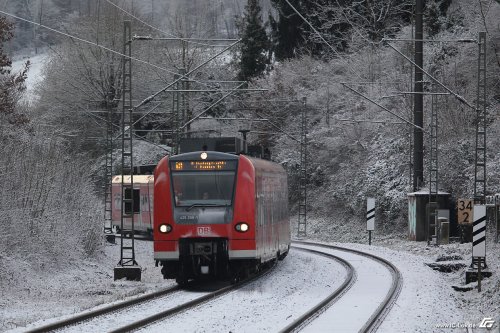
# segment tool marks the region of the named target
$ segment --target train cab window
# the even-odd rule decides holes
[[[125,188],[125,199],[131,199],[132,197],[131,193],[132,191],[133,197],[133,205],[134,213],[140,213],[140,208],[141,204],[140,197],[140,191],[139,189],[135,189],[131,190],[130,188]],[[125,202],[125,214],[130,214],[132,211],[132,202]]]
[[[179,207],[188,207],[193,205],[200,206],[228,206],[232,205],[232,201],[235,181],[235,171],[205,171],[201,172],[172,172],[175,205]]]

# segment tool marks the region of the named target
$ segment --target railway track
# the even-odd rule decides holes
[[[96,331],[119,332],[126,332],[144,327],[150,324],[165,318],[195,307],[241,288],[249,283],[270,273],[276,265],[263,270],[257,274],[247,279],[238,282],[234,284],[227,285],[205,293],[201,296],[191,295],[193,299],[183,301],[182,296],[184,289],[177,286],[165,289],[116,304],[83,313],[73,317],[29,330],[25,332],[34,333],[48,332],[56,330],[65,331],[74,331],[76,332],[87,331],[84,327],[95,329],[100,328]],[[135,313],[147,313],[137,309],[142,307],[146,307],[150,310],[166,308],[167,299],[176,298],[177,304],[171,306],[167,309],[132,321],[125,325],[106,329],[111,319],[116,322],[116,317],[118,312]],[[189,282],[185,289],[190,290],[196,290],[202,284],[195,282]],[[151,302],[162,304],[157,306],[151,306]],[[131,315],[126,315],[130,322]],[[107,324],[98,324],[107,321]]]
[[[371,259],[378,262],[386,267],[390,272],[392,277],[392,281],[389,289],[385,297],[360,330],[358,332],[375,332],[389,312],[398,297],[402,287],[402,276],[399,270],[391,263],[387,260],[369,253],[364,252],[357,250],[337,246],[318,243],[301,241],[294,241],[293,244],[312,246],[351,253]],[[293,332],[305,327],[312,319],[317,317],[329,307],[339,299],[337,296],[333,297],[329,297],[310,310],[304,315],[297,319],[291,324],[281,331],[284,332]],[[293,248],[304,249],[300,247],[295,246]],[[345,290],[339,294],[345,294]],[[319,251],[315,250],[316,252],[323,253]],[[350,289],[351,284],[347,289]]]
[[[56,330],[75,325],[81,322],[95,318],[127,308],[158,298],[170,295],[180,290],[179,286],[175,286],[170,288],[166,288],[150,294],[140,296],[136,298],[116,304],[107,306],[99,309],[93,310],[62,320],[26,331],[28,333],[38,333]]]
[[[178,287],[169,288],[124,302],[84,313],[77,316],[28,331],[29,332],[44,332],[58,330],[73,332],[89,331],[126,332],[143,328],[149,329],[149,325],[159,325],[163,319],[179,314],[241,288],[270,273],[273,269],[267,269],[260,274],[234,285],[212,286],[210,292],[200,289],[192,282],[187,288],[188,293]],[[346,259],[336,253],[338,251],[368,258],[377,262],[391,272],[392,280],[385,296],[382,301],[378,300],[376,305],[368,308],[368,313],[354,331],[365,332],[375,332],[386,316],[397,298],[402,286],[401,275],[395,266],[386,260],[368,253],[336,246],[307,242],[294,242],[293,249],[298,251],[310,253],[332,259],[344,267],[346,272],[344,281],[338,281],[338,286],[319,302],[308,310],[296,316],[281,332],[293,332],[301,330],[313,331],[316,324],[322,320],[322,315],[330,310],[337,311],[343,307],[343,302],[351,297],[359,283],[359,277],[355,266],[348,261],[356,262],[360,260],[355,258]],[[387,281],[390,276],[386,271]],[[360,305],[359,301],[351,300],[356,303]],[[384,286],[382,293],[386,290]]]
[[[285,298],[280,297],[287,294],[285,284],[282,288],[275,284],[270,289],[270,282],[250,286],[241,292],[238,296],[231,299],[218,301],[218,306],[199,308],[196,313],[192,312],[183,316],[174,318],[169,323],[176,331],[183,332],[197,331],[201,329],[208,331],[223,331],[238,332],[242,331],[269,332],[295,332],[303,329],[307,331],[310,324],[314,323],[316,319],[328,310],[330,306],[335,306],[337,302],[348,297],[351,288],[357,284],[357,271],[349,261],[321,249],[314,249],[292,246],[293,253],[302,252],[324,257],[336,262],[336,270],[346,272],[335,276],[331,283],[324,282],[328,289],[328,294],[324,293],[318,295],[322,301],[308,297],[305,301],[310,304],[310,308],[295,309],[290,305],[287,310],[278,310],[286,300],[293,301],[293,297]],[[223,314],[233,313],[237,315],[233,318],[222,317],[219,309],[227,305],[228,311]],[[270,306],[265,301],[267,292],[271,292],[274,296],[274,305]],[[158,323],[150,328],[152,332],[159,332],[167,325]],[[262,325],[256,322],[272,321],[272,317],[278,319],[274,324]],[[284,313],[294,317],[284,329],[286,320]],[[277,311],[282,315],[278,318],[265,311]],[[241,307],[231,307],[230,302],[241,303]],[[263,297],[253,297],[254,293],[263,294]],[[247,315],[241,315],[242,308],[247,311]],[[185,320],[191,320],[197,324],[188,324]],[[301,280],[303,275],[297,275],[296,279]],[[254,301],[262,299],[263,303]],[[211,320],[211,316],[219,318]],[[307,286],[301,293],[301,295],[305,289],[307,293]],[[334,287],[330,287],[333,281]],[[340,332],[344,330],[332,330]],[[363,322],[358,325],[362,326]]]
[[[294,321],[281,331],[283,333],[293,332],[299,330],[313,320],[325,310],[330,305],[345,294],[352,286],[356,280],[356,274],[352,265],[347,261],[334,255],[319,251],[292,246],[295,249],[302,251],[316,254],[330,258],[340,262],[345,268],[347,272],[346,278],[342,284],[319,303]]]

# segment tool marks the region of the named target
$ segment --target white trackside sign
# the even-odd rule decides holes
[[[473,216],[473,246],[472,257],[485,257],[486,251],[485,239],[486,237],[486,205],[474,205]]]
[[[375,199],[373,198],[367,198],[367,213],[366,217],[367,223],[367,230],[369,231],[373,231],[375,228]]]

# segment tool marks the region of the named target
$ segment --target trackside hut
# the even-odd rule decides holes
[[[408,193],[408,213],[409,239],[415,241],[424,241],[427,239],[425,234],[427,221],[427,207],[429,203],[429,190],[423,189],[416,192]],[[451,196],[450,193],[439,191],[436,199],[432,198],[434,202],[437,202],[439,209],[450,209],[450,200]]]

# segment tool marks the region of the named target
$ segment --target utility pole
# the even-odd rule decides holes
[[[189,119],[188,110],[188,104],[189,92],[188,81],[185,77],[187,72],[185,68],[181,68],[179,71],[181,79],[180,83],[179,102],[180,123],[185,123]],[[188,125],[185,129],[182,134],[183,137],[189,137],[190,125]]]
[[[487,114],[486,109],[486,32],[480,32],[478,43],[479,48],[478,61],[478,73],[477,96],[476,129],[475,165],[474,194],[474,200],[476,204],[485,204],[486,188],[486,118]]]
[[[240,132],[242,134],[243,140],[243,152],[245,155],[248,154],[247,136],[247,134],[251,131],[247,129],[242,129],[237,132]]]
[[[122,173],[121,178],[121,217],[120,260],[114,271],[114,280],[123,279],[141,281],[141,268],[135,260],[135,237],[134,222],[135,206],[140,204],[138,198],[135,194],[133,179],[133,151],[132,147],[133,139],[133,112],[132,97],[131,46],[132,42],[131,21],[124,21],[124,42],[123,55],[122,106],[121,129],[122,152],[121,163]],[[129,180],[125,180],[127,171]],[[127,234],[131,238],[125,239]]]
[[[475,164],[474,193],[474,200],[475,204],[482,205],[486,204],[486,158],[487,154],[486,147],[486,123],[487,119],[486,100],[486,32],[479,32],[478,47],[478,73],[477,96],[476,129]],[[482,258],[474,256],[474,245],[482,241],[485,242],[485,236],[484,231],[485,225],[482,229],[479,222],[474,221],[473,232],[473,256],[471,266],[477,265],[478,269],[478,282],[481,278],[481,268],[487,268],[485,253]]]
[[[113,111],[112,100],[114,94],[110,91],[108,91],[106,98],[107,119],[106,140],[106,146],[107,150],[106,155],[105,169],[104,208],[104,233],[108,242],[115,243],[115,237],[112,230],[112,189],[113,167]]]
[[[307,236],[307,122],[306,103],[306,99],[304,96],[302,104],[301,131],[300,149],[299,184],[299,203],[298,226],[298,230],[297,234],[298,238]]]
[[[179,94],[178,90],[180,89],[178,81],[173,87],[174,92],[172,94],[172,115],[171,120],[172,118],[171,126],[172,134],[171,141],[172,151],[171,155],[176,155],[180,152],[178,151],[179,135],[180,117],[179,112]],[[175,74],[174,77],[174,82],[180,79],[179,75]]]
[[[419,127],[414,127],[414,138],[413,165],[414,169],[413,180],[413,190],[418,191],[423,184],[423,129],[423,72],[421,68],[423,68],[423,0],[416,0],[415,13],[415,51],[414,60],[416,65],[415,68],[415,75],[414,90],[415,94],[414,99],[414,119],[413,123]]]
[[[182,40],[182,64],[183,68],[181,70],[182,77],[183,77],[181,86],[182,90],[189,91],[190,87],[189,79],[187,74],[188,70],[187,58],[189,49],[189,45],[186,40]],[[192,119],[192,115],[190,111],[189,101],[189,97],[190,97],[189,93],[183,92],[182,95],[182,111],[183,115],[182,120],[183,124],[187,119]],[[190,138],[191,127],[190,123],[186,128],[185,133],[186,131],[186,138]]]
[[[429,145],[430,149],[429,154],[429,199],[427,219],[427,227],[426,237],[428,246],[435,235],[436,246],[440,244],[440,234],[439,232],[440,226],[436,224],[438,223],[437,209],[439,209],[438,200],[438,121],[438,113],[437,115],[438,106],[437,99],[439,95],[434,94],[430,95],[432,100],[431,105],[431,119],[429,141]],[[432,83],[432,92],[435,93],[435,85]]]

